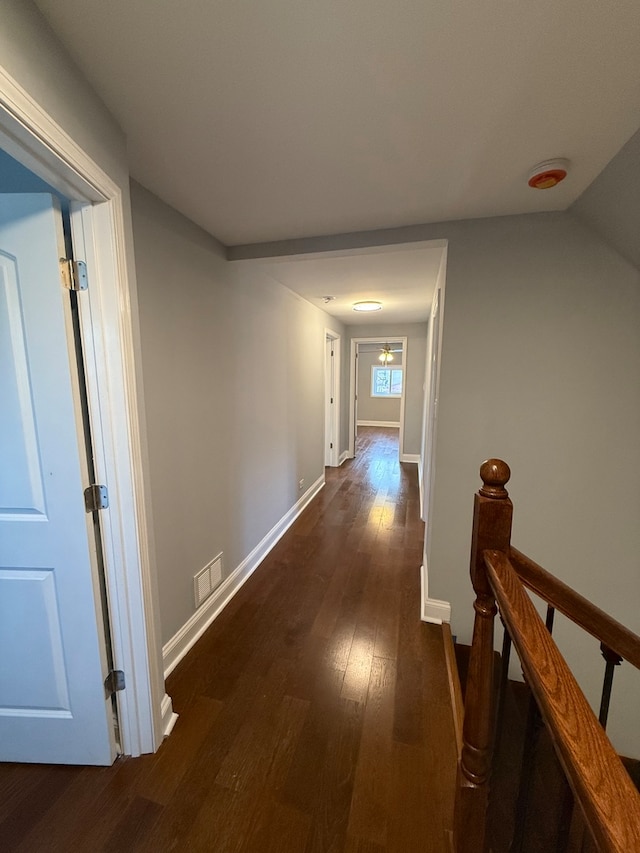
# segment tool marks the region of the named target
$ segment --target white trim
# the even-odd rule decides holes
[[[172,700],[165,692],[161,705],[163,737],[167,737],[171,734],[179,715],[173,711]]]
[[[190,650],[228,603],[258,567],[284,534],[323,487],[325,482],[323,473],[296,503],[265,536],[238,567],[233,571],[204,603],[163,647],[164,674],[166,678]]]
[[[424,502],[424,480],[422,459],[420,455],[418,455],[418,473],[419,495],[419,504],[420,518],[424,520],[423,518]]]
[[[347,449],[340,454],[339,461],[339,466],[341,466],[349,457],[349,453]]]
[[[421,620],[426,622],[435,624],[450,623],[451,619],[451,606],[449,602],[429,598],[428,593],[428,573],[426,565],[424,564],[420,567],[421,575]]]
[[[419,464],[420,462],[420,454],[404,454],[400,457],[400,461],[404,463],[408,463]]]
[[[341,385],[341,359],[342,339],[340,334],[325,326],[324,333],[325,348],[329,339],[333,344],[333,356],[332,375],[326,376],[326,356],[325,360],[325,432],[328,427],[333,439],[333,447],[329,450],[327,462],[326,435],[324,439],[325,455],[325,464],[334,467],[339,467],[340,419]],[[329,404],[327,398],[327,388],[330,384],[330,393],[333,398],[333,405]]]
[[[91,423],[99,436],[95,446],[97,471],[109,487],[110,506],[103,519],[103,546],[110,605],[112,641],[115,666],[126,673],[127,689],[117,694],[122,751],[130,756],[155,751],[162,739],[162,704],[164,693],[152,584],[138,412],[130,293],[122,195],[120,188],[4,69],[0,68],[0,146],[71,200],[94,203],[82,213],[85,247],[92,258],[90,272],[92,282],[82,312],[83,331],[90,331],[95,350],[85,362]]]
[[[385,427],[392,428],[400,428],[400,421],[385,421],[363,420],[357,420],[357,426]]]
[[[357,418],[357,405],[355,397],[357,392],[358,374],[357,356],[359,344],[364,343],[379,343],[389,339],[400,342],[402,347],[402,369],[408,364],[408,336],[385,335],[384,340],[380,337],[351,337],[350,363],[349,412],[349,447],[348,452],[350,459],[355,456],[356,433],[357,427],[360,423]],[[406,371],[404,371],[403,386],[400,401],[399,444],[399,460],[403,460],[404,452],[404,435],[406,392]],[[375,425],[385,425],[379,422]]]

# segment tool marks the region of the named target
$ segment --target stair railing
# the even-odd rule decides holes
[[[524,674],[593,843],[601,853],[629,853],[640,850],[640,797],[604,730],[614,667],[623,658],[640,669],[640,638],[511,546],[510,542],[513,507],[505,487],[511,474],[507,463],[491,458],[480,469],[483,485],[475,497],[471,557],[471,580],[476,595],[474,627],[466,687],[462,745],[458,768],[453,844],[455,853],[484,853],[488,851],[487,814],[495,712],[493,674],[494,622],[498,607],[505,630],[518,653]],[[599,723],[550,634],[555,608],[600,640],[607,665]],[[550,605],[545,625],[525,590],[525,585]]]

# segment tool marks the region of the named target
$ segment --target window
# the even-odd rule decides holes
[[[371,397],[384,397],[388,398],[399,397],[402,395],[403,376],[403,367],[394,368],[386,367],[372,366]]]

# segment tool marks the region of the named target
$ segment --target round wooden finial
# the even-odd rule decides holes
[[[508,497],[508,492],[504,487],[510,478],[511,472],[507,463],[499,459],[492,458],[485,461],[480,468],[480,474],[483,484],[479,491],[480,495],[496,499],[503,499]]]

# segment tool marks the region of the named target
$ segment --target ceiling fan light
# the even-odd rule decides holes
[[[354,311],[364,312],[368,312],[380,310],[382,307],[382,303],[377,301],[368,300],[354,303],[352,307]]]
[[[379,359],[384,365],[392,361],[393,361],[393,356],[390,351],[385,350],[380,354]]]

